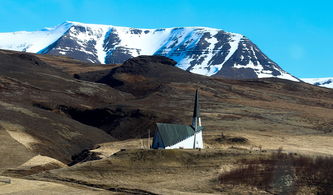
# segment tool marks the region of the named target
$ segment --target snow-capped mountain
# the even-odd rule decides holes
[[[330,78],[306,78],[300,79],[307,83],[312,84],[318,86],[330,88],[333,88],[333,77],[328,77]]]
[[[66,22],[53,28],[47,28],[40,31],[28,32],[0,33],[0,48],[5,49],[55,55],[64,55],[84,61],[95,63],[122,63],[131,57],[135,57],[141,55],[162,55],[177,61],[177,66],[185,70],[195,73],[210,76],[218,76],[237,79],[274,77],[296,81],[300,81],[285,71],[261,52],[259,48],[247,38],[241,34],[226,32],[222,30],[212,28],[200,27],[165,28],[157,29],[142,29],[105,25],[87,24],[75,22]]]

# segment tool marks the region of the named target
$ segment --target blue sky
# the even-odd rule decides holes
[[[51,27],[66,21],[75,21],[87,23],[106,24],[124,26],[150,28],[190,26],[204,26],[217,28],[232,32],[240,33],[250,38],[267,55],[289,73],[301,78],[308,77],[333,77],[333,27],[333,1],[327,0],[318,0],[314,1],[302,0],[223,0],[0,0],[0,32],[8,32],[24,30],[29,31],[38,30],[44,27]]]

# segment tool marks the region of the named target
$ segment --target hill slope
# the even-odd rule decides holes
[[[107,86],[75,80],[69,75],[53,67],[36,57],[30,54],[5,51],[0,51],[0,136],[1,142],[0,151],[2,158],[0,162],[0,169],[18,166],[33,157],[39,154],[57,159],[63,162],[67,163],[71,161],[71,156],[98,143],[115,140],[114,138],[103,131],[99,129],[79,123],[65,115],[62,109],[69,107],[85,108],[96,105],[112,102],[123,98],[124,94],[108,88]],[[100,95],[100,97],[95,97],[93,103],[91,99],[95,93]]]

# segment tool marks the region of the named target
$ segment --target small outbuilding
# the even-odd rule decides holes
[[[155,135],[153,139],[152,148],[157,149],[172,149],[181,148],[188,149],[203,148],[203,143],[202,132],[203,128],[201,125],[200,113],[199,100],[198,90],[197,89],[195,96],[194,112],[193,113],[192,125],[169,124],[165,123],[157,123],[156,128]]]

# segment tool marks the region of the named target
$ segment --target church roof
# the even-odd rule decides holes
[[[157,125],[158,131],[165,146],[170,146],[180,142],[193,135],[194,135],[195,130],[192,126],[186,125],[159,123],[155,124]],[[197,131],[200,131],[204,128],[202,127],[198,127]]]

